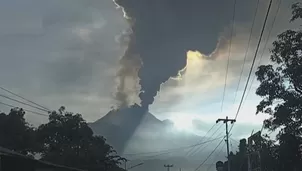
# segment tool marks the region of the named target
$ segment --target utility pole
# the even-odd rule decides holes
[[[165,168],[167,168],[167,171],[170,171],[170,168],[174,166],[172,165],[164,165]]]
[[[227,115],[225,119],[217,119],[216,123],[219,123],[220,121],[224,121],[223,122],[226,126],[226,138],[227,150],[228,166],[228,171],[231,171],[230,159],[229,154],[229,133],[228,126],[228,122],[232,122],[230,123],[232,124],[237,121],[234,119],[229,119]]]

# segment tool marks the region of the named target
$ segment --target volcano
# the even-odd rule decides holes
[[[137,152],[154,151],[154,149],[165,149],[173,147],[173,146],[178,147],[182,145],[187,145],[195,143],[200,139],[200,137],[191,133],[188,133],[175,131],[175,129],[172,122],[168,120],[161,121],[149,112],[138,105],[133,105],[132,107],[116,110],[112,110],[105,115],[105,116],[94,122],[89,124],[95,135],[100,135],[106,138],[108,143],[114,147],[121,155],[126,151],[129,152]]]

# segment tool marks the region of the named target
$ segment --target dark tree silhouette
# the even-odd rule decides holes
[[[89,170],[122,170],[118,166],[124,159],[117,155],[111,146],[107,144],[104,138],[99,136],[93,136],[93,132],[85,121],[80,114],[75,114],[68,112],[66,112],[64,107],[61,107],[58,112],[52,112],[49,117],[49,122],[45,124],[40,125],[37,130],[37,141],[41,144],[39,152],[40,152],[42,156],[42,160],[44,160],[58,164]]]
[[[282,126],[284,128],[281,132],[293,134],[300,137],[302,133],[301,123],[302,125],[302,33],[301,28],[297,30],[288,30],[278,35],[278,39],[273,44],[273,48],[271,51],[272,55],[270,57],[272,64],[268,65],[260,65],[256,73],[258,81],[260,81],[260,85],[255,93],[264,99],[257,105],[257,113],[262,112],[269,114],[271,117],[265,121],[265,127],[274,130]],[[292,6],[293,14],[291,21],[295,21],[302,18],[302,9],[299,3],[297,3]]]
[[[273,48],[271,51],[271,64],[259,66],[256,75],[260,85],[256,92],[257,95],[263,98],[257,107],[257,114],[260,112],[265,113],[270,115],[270,118],[264,121],[265,128],[273,131],[278,128],[282,128],[277,137],[277,141],[270,140],[268,136],[264,137],[260,136],[257,139],[257,143],[252,145],[250,151],[247,150],[246,140],[240,140],[239,151],[230,155],[230,159],[232,171],[247,171],[247,155],[250,154],[252,165],[261,166],[261,170],[270,171],[282,171],[286,170],[291,171],[295,171],[302,170],[301,146],[302,128],[302,32],[301,28],[296,30],[288,30],[278,35],[277,40],[273,44]],[[292,15],[291,22],[297,21],[301,21],[302,17],[302,10],[301,3],[296,3],[292,5]],[[227,171],[227,160],[224,164],[224,171]],[[259,161],[259,153],[261,157]]]
[[[257,78],[260,84],[256,92],[257,95],[263,98],[257,107],[257,113],[262,112],[270,115],[270,118],[264,121],[265,128],[269,129],[273,131],[278,128],[282,129],[278,132],[277,140],[279,140],[279,145],[275,148],[275,152],[272,152],[271,147],[268,146],[266,150],[269,160],[266,162],[272,165],[279,166],[274,170],[290,170],[288,171],[302,170],[302,165],[301,155],[299,152],[299,145],[301,144],[302,130],[302,51],[302,30],[301,28],[294,30],[288,30],[278,35],[277,40],[273,44],[272,54],[270,58],[272,64],[266,65],[260,65],[256,73]],[[291,22],[297,21],[301,22],[302,16],[302,10],[301,3],[295,3],[292,7],[292,14]],[[277,163],[272,161],[276,159]],[[275,167],[270,167],[271,169]]]
[[[25,113],[23,109],[21,108],[15,108],[10,110],[9,114],[1,113],[0,114],[0,146],[25,155],[31,155],[31,154],[34,150],[36,144],[35,143],[35,135],[34,128],[29,125],[25,120],[24,117]]]
[[[280,169],[280,164],[278,158],[278,154],[277,154],[279,146],[275,144],[275,142],[264,137],[259,137],[259,141],[257,141],[262,143],[252,145],[250,151],[248,151],[247,143],[246,139],[244,139],[240,140],[239,149],[239,151],[235,153],[231,152],[230,155],[231,167],[231,171],[248,171],[248,154],[250,157],[251,165],[252,169],[256,169],[256,168],[261,166],[261,169],[265,171],[281,171],[285,170]],[[225,161],[224,164],[224,171],[228,171],[227,162],[229,161]],[[260,152],[260,157],[261,155],[260,161],[259,158],[258,151]],[[255,153],[251,153],[252,150]]]

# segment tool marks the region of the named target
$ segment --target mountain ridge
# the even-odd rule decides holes
[[[130,165],[143,162],[145,165],[133,169],[133,171],[138,171],[142,170],[149,171],[162,169],[164,163],[173,163],[177,167],[181,167],[185,170],[190,170],[194,169],[199,165],[201,161],[205,159],[210,152],[211,151],[204,146],[202,148],[196,147],[193,148],[194,153],[199,149],[204,149],[191,156],[187,154],[191,152],[192,148],[174,150],[173,153],[161,152],[159,151],[166,151],[169,149],[176,149],[178,148],[192,145],[202,141],[206,141],[207,137],[201,138],[201,137],[191,133],[176,131],[172,121],[168,119],[161,121],[148,111],[141,113],[142,109],[139,109],[139,106],[135,106],[130,108],[125,108],[117,110],[111,110],[106,115],[94,122],[89,124],[95,135],[100,135],[105,137],[110,145],[112,145],[117,152],[131,161]],[[211,164],[205,164],[201,169],[211,167]],[[211,159],[207,162],[217,162]],[[135,155],[144,153],[144,155]],[[128,155],[133,153],[134,155]]]
[[[146,110],[143,114],[139,112],[143,111],[145,110],[140,109],[140,106],[136,105],[129,108],[125,108],[117,110],[113,110],[109,111],[106,115],[94,122],[89,124],[95,135],[99,135],[103,136],[107,139],[108,143],[112,145],[118,152],[122,154],[126,150],[132,152],[137,152],[148,151],[154,149],[161,149],[182,146],[186,145],[190,145],[197,142],[201,138],[194,134],[183,132],[175,131],[172,120],[166,120],[162,121],[157,118],[152,114]],[[134,149],[133,145],[142,149]]]

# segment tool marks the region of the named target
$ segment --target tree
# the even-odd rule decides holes
[[[269,114],[271,117],[265,121],[265,127],[274,130],[281,126],[285,127],[284,131],[292,133],[296,135],[301,135],[302,131],[301,127],[302,121],[302,38],[302,30],[288,30],[278,35],[278,39],[273,44],[272,54],[270,59],[273,64],[267,65],[260,65],[256,73],[257,77],[261,84],[255,93],[263,98],[257,107],[257,113],[262,112]],[[293,4],[293,16],[291,22],[301,18],[302,13],[299,4]]]
[[[34,128],[29,125],[25,120],[24,118],[25,112],[22,108],[15,108],[10,110],[9,114],[1,113],[0,114],[0,146],[14,151],[20,153],[24,155],[29,155],[34,152],[35,144],[35,132]]]
[[[255,93],[263,99],[257,107],[257,113],[261,112],[269,114],[271,117],[265,121],[265,127],[274,130],[279,127],[283,126],[284,127],[283,131],[295,134],[296,135],[301,135],[302,131],[301,127],[302,121],[302,30],[288,30],[278,35],[278,39],[273,44],[272,54],[270,58],[273,64],[259,66],[259,67],[256,73],[257,78],[260,82],[260,85]],[[298,3],[292,6],[293,10],[293,16],[291,22],[302,18],[302,9]]]
[[[49,117],[49,122],[45,124],[39,125],[37,132],[37,140],[41,145],[40,152],[43,160],[72,167],[80,168],[90,170],[119,170],[118,164],[124,159],[118,156],[111,146],[106,143],[104,138],[99,136],[93,136],[93,132],[85,121],[80,114],[75,114],[68,112],[66,112],[64,107],[61,107],[58,112],[52,112]]]
[[[231,152],[230,153],[231,168],[232,171],[246,171],[247,169],[247,148],[246,139],[241,139],[238,147],[239,151],[234,154],[235,153]],[[228,162],[227,160],[224,164],[224,171],[227,171],[228,169]]]
[[[274,140],[270,140],[268,136],[263,137],[261,136],[260,142],[258,146],[256,148],[260,153],[260,161],[261,169],[265,171],[284,171],[282,169],[280,170],[279,166],[278,157],[278,151],[279,147]],[[258,159],[259,161],[259,158]]]
[[[276,149],[275,157],[277,160],[278,169],[285,170],[302,170],[301,164],[301,155],[299,152],[299,144],[301,144],[302,130],[302,52],[302,32],[301,28],[296,30],[288,30],[278,35],[277,40],[273,42],[273,48],[271,51],[271,55],[270,59],[272,64],[259,66],[256,72],[257,80],[260,81],[260,85],[256,91],[257,95],[263,98],[257,107],[257,113],[261,112],[270,115],[270,118],[264,121],[265,128],[273,131],[278,128],[282,128],[277,137],[279,141],[279,145]],[[302,10],[301,3],[296,3],[292,5],[292,17],[290,21],[293,22],[302,19]]]

